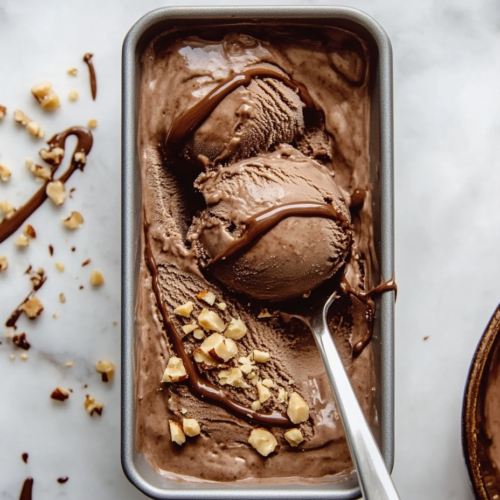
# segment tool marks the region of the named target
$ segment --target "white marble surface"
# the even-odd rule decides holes
[[[33,346],[28,361],[8,360],[13,348],[3,337],[0,347],[0,498],[17,499],[25,476],[35,477],[34,499],[143,498],[125,479],[119,462],[119,377],[106,387],[92,368],[97,359],[105,357],[119,363],[120,329],[111,322],[120,320],[120,61],[122,40],[133,23],[146,11],[175,2],[152,0],[103,0],[71,1],[0,0],[0,103],[9,107],[9,114],[0,125],[0,161],[13,168],[12,182],[0,186],[0,198],[19,204],[38,187],[24,166],[25,157],[35,158],[41,144],[13,125],[12,110],[21,108],[47,128],[47,135],[92,118],[99,119],[94,148],[84,175],[77,171],[68,184],[78,189],[61,209],[47,203],[30,220],[39,235],[27,250],[16,250],[13,237],[0,245],[0,253],[8,256],[11,268],[0,276],[0,313],[5,318],[27,292],[30,284],[23,272],[29,264],[46,268],[49,278],[39,295],[46,309],[35,323],[19,322]],[[396,174],[396,245],[397,279],[400,289],[397,310],[396,379],[396,457],[394,477],[403,499],[471,499],[461,452],[460,417],[463,388],[474,348],[500,297],[499,219],[500,207],[500,100],[497,93],[500,74],[500,5],[496,0],[399,2],[395,0],[344,0],[343,4],[363,9],[379,21],[392,39],[394,54]],[[51,80],[62,99],[62,108],[52,116],[39,111],[28,91],[32,84],[45,79]],[[99,83],[97,102],[89,100],[87,72],[80,58],[85,51],[94,51]],[[86,391],[105,402],[104,417],[90,419],[82,407]],[[84,226],[72,234],[62,229],[59,217],[79,209],[85,218]],[[53,404],[48,395],[58,385],[75,390],[66,405]],[[103,270],[107,283],[99,290],[91,290],[87,280],[93,267]],[[69,104],[66,94],[73,88],[80,92],[80,101]],[[325,4],[330,2],[273,1],[277,4]],[[73,64],[81,71],[76,79],[64,71]],[[53,266],[58,259],[67,265],[62,275]],[[55,479],[69,475],[70,481],[61,487]],[[19,459],[22,452],[30,453],[28,466]],[[55,257],[48,256],[47,244],[55,245]],[[58,303],[59,292],[66,293],[67,303]],[[93,263],[82,269],[81,262],[90,257]],[[268,5],[270,1],[254,0],[250,4]],[[76,361],[72,369],[63,365],[69,359]],[[184,6],[209,3],[183,1]]]

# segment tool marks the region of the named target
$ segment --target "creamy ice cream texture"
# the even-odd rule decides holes
[[[137,447],[159,472],[177,480],[285,482],[332,481],[335,475],[353,470],[350,456],[321,359],[310,332],[298,321],[285,322],[274,302],[303,296],[347,265],[351,286],[369,289],[376,263],[373,247],[368,152],[369,95],[367,81],[369,54],[360,38],[334,27],[311,31],[301,28],[282,28],[279,33],[248,27],[242,35],[223,28],[222,32],[168,33],[156,39],[144,53],[139,135],[148,254],[142,266],[138,300]],[[370,345],[355,359],[351,347],[366,334],[366,308],[344,295],[335,302],[329,314],[329,324],[367,417],[375,422],[375,379]],[[247,237],[257,219],[277,209],[308,206],[309,213],[290,213],[252,238],[247,246],[223,256]],[[350,208],[351,194],[356,193],[356,208]]]

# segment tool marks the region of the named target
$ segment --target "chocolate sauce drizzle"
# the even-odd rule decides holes
[[[34,481],[33,478],[28,478],[24,481],[23,486],[20,495],[19,500],[32,500],[32,493],[33,485]]]
[[[22,307],[27,301],[33,297],[36,292],[41,288],[47,279],[47,277],[42,274],[40,275],[34,276],[31,278],[32,282],[32,289],[26,297],[12,313],[8,319],[5,324],[6,327],[12,327],[16,328],[16,324],[19,318],[23,311]]]
[[[203,98],[180,116],[175,119],[169,132],[166,139],[166,143],[167,149],[179,144],[198,126],[203,122],[206,118],[220,103],[223,99],[240,86],[248,86],[251,82],[253,78],[272,78],[280,81],[298,93],[307,107],[315,107],[314,101],[305,87],[301,84],[292,80],[286,76],[278,72],[268,68],[251,68],[241,73],[235,74],[227,78],[221,82]]]
[[[289,217],[321,217],[336,220],[351,240],[352,236],[351,225],[349,219],[332,205],[324,203],[312,202],[293,202],[272,207],[256,214],[245,222],[246,228],[241,237],[232,241],[228,246],[211,260],[208,265],[213,264],[221,260],[226,259],[256,244],[263,236],[280,222]]]
[[[96,99],[97,89],[97,85],[95,69],[93,63],[92,59],[93,55],[92,53],[87,53],[83,56],[83,60],[87,65],[89,69],[90,84],[92,99],[94,100]]]
[[[52,137],[48,142],[50,153],[56,148],[64,149],[66,138],[72,135],[76,136],[78,140],[70,165],[58,180],[64,183],[68,180],[76,169],[83,169],[85,163],[76,160],[74,156],[78,153],[84,153],[85,157],[91,150],[93,141],[92,133],[86,127],[74,126]],[[45,181],[44,185],[38,190],[26,204],[21,207],[9,218],[3,220],[0,224],[0,244],[22,226],[22,225],[43,203],[47,198],[46,189],[48,184],[52,179]],[[55,157],[57,158],[44,160],[52,166],[52,177],[62,161],[62,157]]]
[[[169,317],[168,312],[162,300],[156,264],[150,244],[149,235],[149,223],[144,219],[144,241],[145,262],[152,279],[152,286],[166,332],[174,347],[176,353],[182,360],[188,375],[186,381],[194,395],[202,400],[207,401],[221,407],[240,418],[266,426],[290,427],[291,421],[284,415],[275,411],[268,413],[257,412],[248,408],[233,400],[222,390],[208,381],[200,377],[192,360],[185,350],[183,343]]]
[[[383,293],[387,291],[395,291],[397,296],[397,286],[394,277],[365,292],[352,288],[344,274],[340,282],[340,288],[344,294],[353,296],[365,304],[367,311],[367,331],[364,337],[353,346],[353,356],[355,357],[359,356],[364,349],[369,343],[373,335],[373,328],[376,306],[372,296],[378,293]]]

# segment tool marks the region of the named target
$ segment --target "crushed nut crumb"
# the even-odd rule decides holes
[[[35,319],[41,314],[44,309],[42,304],[37,297],[32,297],[29,299],[20,306],[20,309],[25,312],[26,316],[30,319]]]
[[[55,266],[60,272],[63,272],[65,269],[65,265],[61,262],[57,262],[56,261]]]
[[[97,372],[101,374],[102,380],[104,382],[108,382],[112,380],[114,376],[115,371],[115,367],[114,363],[108,360],[101,360],[96,363],[95,367]]]
[[[59,180],[55,181],[52,181],[47,184],[46,191],[47,196],[53,201],[55,205],[59,206],[63,204],[66,198],[65,185]]]
[[[36,238],[36,232],[32,225],[28,224],[24,227],[24,233],[25,235],[30,237],[31,238]]]
[[[28,358],[29,357],[27,353],[23,353],[20,355],[20,359],[23,361],[26,361]]]
[[[77,76],[78,72],[77,68],[73,67],[72,67],[67,70],[67,73],[72,76]]]
[[[72,211],[70,215],[66,218],[61,219],[64,226],[69,229],[73,230],[78,228],[83,224],[84,220],[82,216],[79,212],[75,211]]]
[[[93,129],[97,127],[98,123],[98,120],[96,119],[89,119],[87,123],[88,127]]]
[[[96,270],[95,270],[91,272],[90,281],[91,285],[95,286],[99,286],[103,285],[105,281],[104,277],[100,271]]]
[[[7,182],[11,176],[11,171],[4,165],[0,164],[0,180],[3,182]]]
[[[24,234],[20,234],[22,235],[19,235],[15,242],[15,244],[19,247],[25,247],[29,245],[29,241],[28,237]]]
[[[6,256],[0,256],[0,272],[2,272],[8,269],[8,261]]]
[[[35,98],[36,98],[43,109],[48,111],[52,111],[60,107],[59,99],[56,93],[52,89],[52,84],[49,82],[42,82],[32,87],[31,91]]]
[[[74,101],[78,100],[79,96],[78,92],[75,90],[73,90],[69,92],[68,96],[69,100],[74,102]]]
[[[95,412],[98,416],[102,416],[103,407],[104,407],[103,403],[97,402],[96,402],[94,398],[87,394],[85,399],[84,406],[89,415],[93,416]]]
[[[64,303],[66,302],[66,298],[64,294],[65,293],[60,293],[59,295],[59,299],[60,303]]]
[[[51,398],[58,401],[63,402],[67,399],[69,398],[69,392],[68,392],[60,387],[57,387],[51,394]]]

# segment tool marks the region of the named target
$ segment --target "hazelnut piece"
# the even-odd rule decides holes
[[[231,339],[226,339],[218,333],[214,333],[204,340],[200,347],[205,352],[211,356],[217,361],[221,362],[225,362],[237,355],[238,352],[236,344]]]
[[[162,379],[162,382],[175,383],[179,382],[188,378],[187,372],[181,359],[177,357],[172,356],[169,360]]]
[[[31,238],[36,238],[36,232],[32,225],[28,224],[24,227],[24,233],[25,235],[30,237]]]
[[[101,272],[97,270],[95,270],[91,272],[90,281],[91,285],[96,286],[100,286],[104,284],[104,278]]]
[[[59,99],[57,95],[52,89],[52,86],[50,82],[43,82],[32,87],[31,91],[38,101],[43,109],[50,111],[57,109],[60,105]]]
[[[210,331],[216,331],[222,333],[225,327],[224,323],[220,317],[216,313],[205,308],[203,308],[198,318],[198,322],[205,330]]]
[[[88,127],[93,129],[97,127],[98,123],[98,120],[96,119],[89,119],[87,123],[87,125]]]
[[[0,256],[0,272],[2,272],[8,269],[8,261],[6,256]]]
[[[262,351],[258,350],[254,350],[253,352],[254,358],[255,361],[261,363],[266,363],[270,358],[270,354],[267,352]]]
[[[196,328],[193,333],[193,337],[197,339],[197,340],[201,340],[206,337],[205,336],[204,330]]]
[[[218,303],[217,306],[220,310],[225,311],[227,308],[227,304],[224,302],[220,302],[222,303]]]
[[[261,455],[266,457],[275,450],[277,445],[277,441],[273,434],[266,429],[262,428],[256,428],[251,431],[248,441],[251,446],[258,451]]]
[[[183,421],[183,430],[186,436],[193,437],[199,435],[201,431],[198,421],[196,419],[192,419],[184,418]]]
[[[189,301],[184,304],[180,306],[175,309],[174,310],[175,313],[185,317],[189,317],[193,309],[193,301]]]
[[[63,402],[64,401],[69,398],[69,392],[66,391],[60,387],[58,387],[52,392],[51,397],[52,399]]]
[[[32,297],[29,299],[20,306],[20,309],[24,311],[26,315],[29,319],[34,319],[38,317],[42,312],[44,308],[40,300],[36,297]]]
[[[24,234],[22,234],[16,239],[15,244],[20,247],[25,247],[29,245],[29,241],[28,237]]]
[[[36,176],[42,179],[46,180],[50,180],[52,177],[52,173],[50,169],[33,163],[31,163],[29,167],[30,171]]]
[[[288,405],[287,414],[292,422],[295,424],[299,424],[309,419],[309,407],[304,399],[297,393],[293,392],[290,397]]]
[[[11,171],[5,166],[1,164],[0,165],[0,180],[4,182],[7,182],[11,175]]]
[[[77,91],[75,90],[73,90],[69,92],[68,96],[69,100],[74,102],[74,101],[78,100],[79,95]]]
[[[257,385],[257,389],[260,402],[263,403],[268,400],[271,396],[271,393],[268,388],[260,382],[258,382]]]
[[[115,371],[115,367],[114,363],[108,360],[101,360],[96,363],[95,367],[97,372],[101,374],[102,380],[103,382],[107,382],[112,380],[114,376]]]
[[[65,185],[61,181],[57,180],[58,181],[52,181],[47,184],[46,191],[47,196],[53,201],[55,205],[59,206],[63,204],[66,198]]]
[[[192,332],[197,329],[198,329],[198,326],[195,324],[190,324],[182,326],[182,329],[186,335]]]
[[[69,217],[61,219],[64,226],[69,229],[73,230],[78,228],[83,224],[84,220],[82,216],[79,212],[75,211],[72,211]]]
[[[228,377],[226,383],[229,385],[236,387],[244,388],[248,388],[250,387],[244,380],[242,371],[238,368],[231,368],[228,372]]]
[[[60,272],[63,272],[65,268],[64,264],[61,262],[57,262],[56,261],[55,266]]]
[[[224,333],[226,337],[237,340],[242,338],[247,332],[247,328],[243,321],[239,319],[232,318],[229,324]]]
[[[186,439],[185,435],[182,428],[180,424],[172,420],[169,420],[169,425],[171,437],[171,441],[177,443],[178,445],[182,445],[185,443]]]
[[[215,302],[216,297],[214,293],[206,290],[204,290],[198,294],[197,298],[204,301],[210,305],[212,306]]]
[[[86,410],[89,414],[91,417],[95,413],[100,416],[102,415],[103,407],[104,407],[103,403],[97,402],[95,400],[92,396],[88,395],[86,395],[86,399],[84,403],[84,406]]]
[[[301,431],[297,428],[287,430],[284,434],[285,438],[292,447],[297,447],[300,443],[304,441],[304,439]]]

